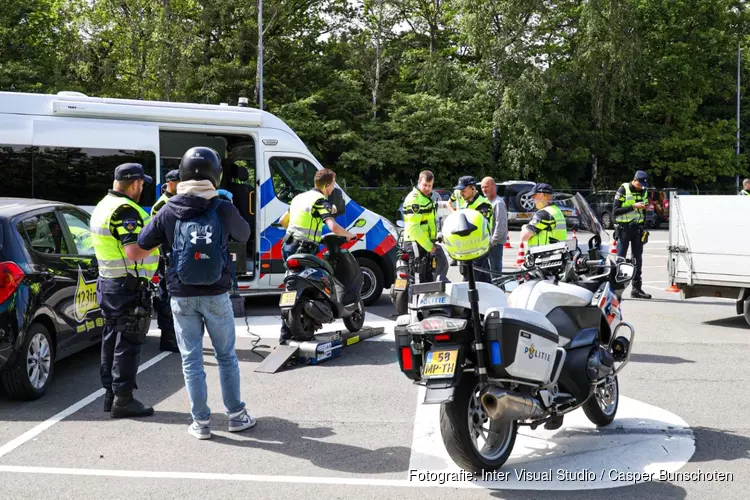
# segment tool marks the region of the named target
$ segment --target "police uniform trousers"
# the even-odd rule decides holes
[[[124,278],[111,279],[99,277],[97,281],[97,296],[105,322],[102,337],[100,375],[102,384],[105,389],[112,389],[115,395],[127,393],[137,389],[136,378],[139,363],[141,347],[145,337],[128,333],[126,329],[126,322],[134,317],[134,309],[140,304],[140,295],[138,291],[127,290],[124,285]],[[142,286],[147,286],[146,280],[141,280]]]
[[[412,284],[416,283],[417,275],[419,278],[419,283],[428,283],[434,280],[432,261],[433,256],[425,249],[415,241],[406,241],[403,248],[409,257],[408,276],[408,299],[411,304],[412,298]]]
[[[642,285],[642,261],[643,245],[641,238],[644,230],[642,225],[634,224],[621,224],[619,232],[619,237],[617,241],[617,253],[618,257],[627,257],[629,246],[632,250],[632,257],[635,268],[635,272],[632,284],[634,289],[640,290]]]
[[[153,305],[157,315],[157,319],[158,327],[161,332],[161,338],[160,340],[161,348],[167,348],[176,346],[176,336],[166,277],[166,260],[162,255],[157,273],[159,277],[158,290],[153,299]]]
[[[282,257],[285,262],[289,256],[298,253],[304,253],[316,255],[319,245],[298,240],[290,237],[286,237],[282,246]],[[292,337],[289,329],[282,317],[281,326],[280,341],[290,340]]]

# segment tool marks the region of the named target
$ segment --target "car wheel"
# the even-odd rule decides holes
[[[602,214],[602,225],[607,229],[612,229],[612,219],[611,214],[610,214],[606,212]]]
[[[532,191],[528,190],[526,191],[522,191],[516,194],[515,201],[516,207],[518,207],[520,212],[529,212],[534,211],[535,205],[533,197],[530,193]]]
[[[34,400],[43,396],[52,378],[54,367],[53,343],[51,335],[41,323],[33,323],[29,328],[16,358],[12,365],[8,367],[2,375],[2,384],[8,396],[15,399],[26,400]]]
[[[369,259],[361,257],[356,259],[363,275],[363,280],[361,292],[361,298],[365,306],[369,306],[375,303],[380,297],[382,293],[384,280],[383,273],[379,265]]]

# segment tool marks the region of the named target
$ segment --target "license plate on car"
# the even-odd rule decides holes
[[[524,214],[519,213],[518,215],[517,213],[517,218],[520,219],[528,219],[530,218],[530,214],[522,213]]]
[[[395,284],[395,286],[394,284],[396,290],[404,290],[406,287],[406,279],[404,279],[398,278],[400,279],[396,279]]]
[[[437,351],[431,351],[427,353],[423,374],[423,378],[452,378],[456,369],[456,364],[458,356],[458,350],[439,350]]]
[[[282,294],[279,303],[281,307],[288,306],[293,306],[296,300],[297,292],[286,292]]]

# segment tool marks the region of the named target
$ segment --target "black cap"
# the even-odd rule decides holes
[[[463,176],[459,178],[458,185],[453,188],[456,190],[462,190],[470,186],[476,186],[478,181],[472,176]]]
[[[126,163],[117,167],[115,171],[115,180],[121,181],[122,180],[135,180],[142,179],[149,184],[153,183],[153,178],[145,174],[143,166],[137,163]]]
[[[641,170],[637,171],[634,177],[637,181],[641,183],[644,187],[649,187],[648,180],[648,174],[644,171]]]
[[[553,194],[553,191],[552,186],[546,183],[538,183],[537,182],[530,192],[533,195],[537,193],[552,194]]]
[[[172,181],[178,181],[180,180],[179,173],[179,169],[174,169],[176,170],[172,170],[167,173],[165,179],[167,182]]]

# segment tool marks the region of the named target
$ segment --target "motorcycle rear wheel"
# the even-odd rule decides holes
[[[305,341],[313,339],[314,337],[315,328],[314,321],[306,315],[303,309],[304,304],[299,301],[292,309],[288,311],[286,317],[283,318],[294,340]]]
[[[484,471],[494,471],[500,469],[510,457],[516,439],[518,426],[516,421],[490,421],[486,415],[479,399],[480,387],[477,378],[465,374],[459,384],[455,389],[453,402],[441,404],[440,419],[440,426],[442,438],[449,455],[458,466],[479,476]],[[483,445],[478,444],[481,439]],[[488,425],[488,430],[483,426]]]
[[[594,389],[594,392],[582,406],[584,413],[591,422],[600,427],[609,425],[615,418],[619,402],[619,386],[617,377],[614,377],[613,383],[605,383],[598,386]]]
[[[408,313],[408,290],[401,291],[395,292],[392,300],[398,314],[403,315]]]

